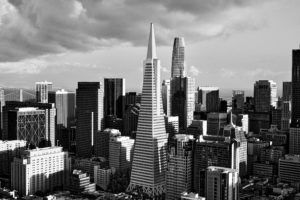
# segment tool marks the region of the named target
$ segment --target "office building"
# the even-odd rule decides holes
[[[282,105],[282,109],[281,124],[281,130],[284,131],[288,131],[290,127],[291,117],[291,102],[289,101],[283,101]]]
[[[37,82],[35,83],[36,89],[36,101],[39,103],[48,103],[48,92],[52,90],[52,84],[53,86],[52,82],[49,82],[45,81],[43,82]]]
[[[149,38],[147,58],[144,62],[144,77],[142,93],[141,108],[138,123],[133,159],[130,183],[127,189],[129,191],[133,191],[139,188],[151,198],[157,198],[162,196],[165,192],[165,173],[167,166],[166,154],[167,136],[165,128],[164,115],[163,111],[160,85],[161,87],[160,78],[160,61],[157,57],[153,24],[151,24],[150,36]]]
[[[105,78],[104,81],[104,116],[112,115],[117,117],[118,118],[122,118],[125,106],[124,102],[125,94],[125,79],[121,78]]]
[[[96,184],[94,183],[90,183],[90,177],[85,173],[80,170],[73,170],[72,174],[70,175],[70,179],[68,189],[72,194],[79,194],[83,192],[95,192],[96,190]]]
[[[76,139],[77,155],[80,157],[90,157],[93,153],[94,140],[95,134],[103,128],[103,87],[100,82],[78,82],[78,87],[76,91],[77,119]]]
[[[3,125],[3,115],[2,117],[3,113],[3,106],[5,106],[5,97],[3,88],[0,88],[0,133],[2,133]]]
[[[247,133],[249,132],[249,118],[248,114],[240,114],[237,116],[236,125],[242,127],[243,131]]]
[[[253,163],[253,175],[261,178],[273,178],[276,174],[276,172],[275,165],[270,163],[264,163],[266,162],[262,163],[257,162]]]
[[[75,93],[73,92],[69,92],[62,89],[55,92],[55,104],[57,112],[57,125],[61,126],[65,128],[69,128],[74,124],[75,116]]]
[[[287,146],[289,141],[288,140],[288,132],[284,131],[278,129],[276,125],[270,125],[272,126],[268,129],[261,129],[259,134],[264,141],[266,141],[271,142],[272,146]]]
[[[300,155],[291,155],[287,154],[284,158],[280,158],[279,160],[278,171],[278,175],[281,182],[289,183],[291,184],[295,183],[299,184],[300,180]]]
[[[112,129],[117,129],[121,131],[122,133],[123,131],[123,127],[124,127],[123,123],[123,119],[121,118],[119,118],[115,115],[109,115],[107,116],[106,116],[104,120],[105,126],[105,128]]]
[[[106,168],[109,166],[108,163],[108,159],[107,159],[103,157],[94,157],[92,158],[74,158],[73,162],[72,163],[72,169],[76,169],[86,173],[90,176],[91,180],[95,179],[94,178],[94,168],[95,166],[99,166],[102,168]]]
[[[291,103],[292,101],[291,116],[291,127],[296,128],[300,128],[300,49],[297,49],[292,51],[292,98]]]
[[[297,128],[291,127],[289,131],[289,154],[300,154],[300,128]]]
[[[168,200],[179,199],[182,192],[192,192],[192,174],[193,152],[193,143],[194,139],[192,135],[176,134],[174,139],[174,143],[170,145],[169,149],[169,153],[168,168],[166,174],[166,185],[167,189],[166,194],[166,199]]]
[[[114,169],[122,171],[131,168],[131,164],[132,160],[134,143],[134,139],[130,139],[129,137],[123,136],[120,136],[116,137],[110,137],[109,144],[109,162],[110,168],[114,168]]]
[[[281,128],[282,114],[282,109],[280,108],[272,108],[271,111],[271,123],[272,125],[276,125],[279,129]]]
[[[227,123],[227,113],[208,113],[207,118],[207,134],[210,135],[219,135],[219,133],[220,129],[224,127]]]
[[[127,110],[128,106],[131,105],[135,105],[137,102],[137,96],[136,92],[127,92],[125,95],[125,104],[124,102],[125,106],[125,110]]]
[[[258,80],[254,85],[254,97],[255,111],[258,112],[268,112],[271,110],[271,106],[276,107],[277,99],[277,87],[275,82],[271,80]]]
[[[175,135],[179,133],[179,120],[178,116],[166,116],[164,117],[165,121],[165,126],[166,132],[168,135],[168,141],[170,141]]]
[[[241,113],[243,112],[244,104],[244,91],[240,90],[233,90],[232,101],[232,111],[235,113]]]
[[[215,87],[198,87],[198,103],[202,104],[201,105],[201,111],[208,112],[219,112],[219,88]]]
[[[94,181],[96,185],[100,187],[104,190],[108,190],[107,189],[110,183],[111,178],[114,172],[114,170],[109,168],[102,168],[99,166],[94,166]]]
[[[130,104],[125,111],[123,118],[123,131],[122,135],[126,136],[130,136],[131,138],[135,139],[135,135],[137,130],[138,118],[140,110],[140,104]]]
[[[20,156],[22,152],[26,149],[26,141],[22,140],[20,140],[4,141],[0,140],[0,177],[3,178],[8,178],[6,179],[10,180],[11,172],[11,167],[10,165],[14,158],[15,157]],[[2,179],[1,182],[1,187],[7,186],[5,187],[10,187],[9,180],[6,184]]]
[[[195,139],[198,139],[200,135],[207,135],[207,120],[193,120],[191,125],[189,126],[187,130],[187,134],[193,135]]]
[[[283,82],[282,98],[283,101],[291,101],[292,97],[292,82],[288,81],[290,82]]]
[[[62,187],[68,185],[69,175],[71,167],[71,160],[69,157],[67,152],[63,152],[62,147],[48,147],[46,148],[39,148],[32,150],[27,150],[22,154],[20,158],[14,158],[14,160],[11,164],[11,188],[18,191],[21,196],[34,194],[38,191],[44,192],[48,191],[52,191],[56,187]]]
[[[179,128],[184,130],[192,123],[195,107],[195,98],[194,100],[195,94],[195,81],[193,78],[189,77],[176,77],[171,80],[171,115],[174,116],[178,116],[179,118]]]
[[[185,75],[185,42],[183,37],[175,37],[174,40],[172,58],[171,76],[172,78],[179,77],[184,77]]]
[[[230,168],[212,166],[207,168],[206,175],[206,199],[209,200],[238,200],[239,198],[239,178],[238,171]]]
[[[3,127],[2,138],[5,140],[15,140],[16,136],[17,135],[11,134],[7,134],[9,133],[8,129],[9,123],[13,123],[9,121],[8,116],[9,111],[12,111],[17,110],[20,108],[26,108],[30,107],[32,108],[36,108],[39,110],[44,110],[45,112],[46,134],[46,138],[49,143],[48,144],[48,145],[55,146],[56,142],[55,119],[56,113],[56,109],[55,109],[53,104],[44,103],[26,102],[20,102],[13,101],[9,102],[6,102],[6,104],[3,108]],[[34,118],[32,122],[28,121],[30,123],[34,123]]]
[[[115,129],[106,129],[102,131],[98,131],[95,136],[95,155],[99,157],[103,157],[108,159],[109,157],[109,144],[110,138],[115,137],[121,136],[121,132],[119,130]]]
[[[261,129],[268,129],[270,127],[271,123],[271,118],[270,113],[266,112],[250,112],[248,113],[249,117],[249,131],[255,133],[253,134],[257,134],[259,133]]]
[[[171,114],[171,95],[170,80],[163,80],[162,87],[162,95],[163,107],[165,115],[170,116]]]

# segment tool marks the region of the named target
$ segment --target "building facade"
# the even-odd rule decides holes
[[[172,58],[171,76],[172,78],[179,77],[184,77],[185,75],[185,42],[183,37],[175,37],[174,40]]]
[[[39,103],[48,103],[48,92],[52,90],[52,84],[53,86],[52,82],[49,82],[45,81],[43,82],[37,82],[35,83],[36,89],[36,101]]]
[[[255,111],[258,112],[268,112],[271,110],[271,106],[272,106],[276,107],[277,99],[277,87],[275,82],[271,80],[258,80],[254,85],[254,97]]]

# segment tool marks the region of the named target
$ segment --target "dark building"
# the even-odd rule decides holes
[[[250,112],[249,115],[249,131],[254,133],[257,134],[260,132],[260,129],[268,129],[270,126],[271,121],[271,117],[269,113],[261,112],[260,113],[256,112]]]
[[[76,91],[77,118],[76,142],[77,152],[78,157],[89,157],[92,155],[94,143],[95,135],[98,131],[102,129],[103,121],[103,87],[100,82],[78,82],[78,87]]]
[[[291,101],[292,97],[292,82],[283,82],[282,98],[283,101]]]
[[[136,92],[127,92],[125,95],[125,112],[126,110],[127,109],[129,105],[134,104],[132,105],[136,104],[137,100],[137,96]]]
[[[295,128],[299,128],[300,126],[300,49],[297,49],[292,51],[292,96],[291,123],[291,127]]]
[[[219,112],[225,112],[226,114],[227,110],[227,101],[222,99],[220,99]]]
[[[117,118],[122,118],[123,116],[124,107],[125,89],[125,79],[121,78],[105,78],[104,81],[104,112],[105,116],[112,115],[119,117]]]
[[[233,90],[232,101],[232,111],[235,113],[241,113],[243,112],[244,104],[244,91],[240,90]]]
[[[219,133],[220,129],[224,127],[227,123],[227,113],[209,113],[207,116],[207,134],[210,135],[219,135]]]
[[[123,131],[122,135],[126,136],[130,136],[131,138],[135,138],[135,134],[137,130],[138,116],[139,116],[140,108],[140,104],[130,104],[132,105],[128,105],[128,107],[125,111],[124,115],[123,116]]]
[[[198,103],[202,105],[201,106],[200,110],[206,112],[218,112],[219,110],[219,88],[215,87],[198,87]]]

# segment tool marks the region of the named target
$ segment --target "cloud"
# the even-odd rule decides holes
[[[191,75],[192,76],[197,76],[201,73],[199,69],[198,69],[194,66],[190,66],[189,68],[189,72]]]
[[[232,77],[236,76],[237,72],[232,70],[233,69],[227,69],[229,68],[224,69],[226,68],[221,68],[220,73],[221,73],[221,77],[224,78],[234,78]]]
[[[254,18],[251,9],[262,4],[261,1],[255,0],[244,1],[236,0],[231,0],[227,1],[223,0],[200,1],[188,0],[164,0],[160,1],[156,0],[152,1],[146,0],[90,0],[86,1],[80,0],[0,0],[0,62],[17,61],[24,59],[34,58],[42,55],[53,54],[69,51],[77,51],[86,52],[105,47],[123,44],[138,45],[145,45],[148,29],[148,23],[151,21],[156,23],[158,43],[170,45],[172,38],[178,34],[183,35],[190,40],[197,41],[214,37],[233,34],[235,31],[259,28],[261,19]]]

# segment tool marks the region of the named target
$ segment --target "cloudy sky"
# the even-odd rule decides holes
[[[75,89],[78,81],[98,81],[106,77],[126,77],[127,90],[140,89],[142,82],[142,63],[146,55],[146,48],[150,22],[154,22],[158,47],[158,55],[162,64],[162,76],[165,80],[170,77],[170,69],[173,38],[178,35],[186,38],[186,53],[187,73],[195,78],[198,86],[217,86],[221,88],[244,89],[252,89],[255,80],[264,79],[272,79],[281,87],[282,81],[290,80],[291,74],[291,49],[299,48],[300,38],[300,0],[143,0],[0,0],[0,86],[5,87],[33,87],[35,81],[47,80],[53,82],[55,87],[71,89]]]

